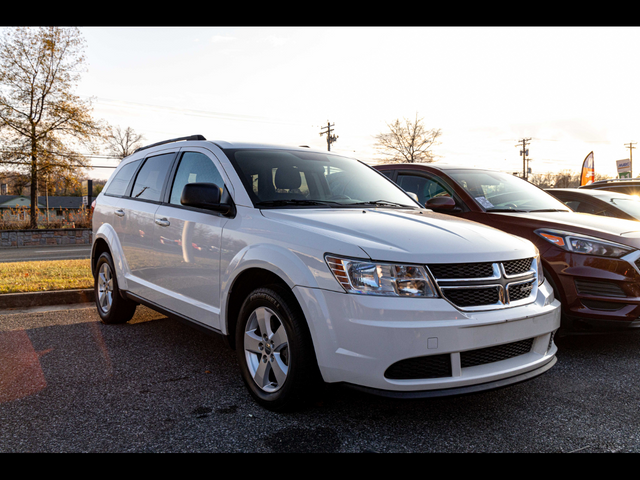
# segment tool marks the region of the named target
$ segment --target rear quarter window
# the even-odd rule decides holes
[[[121,196],[125,195],[128,186],[141,160],[136,160],[121,167],[116,173],[114,177],[105,190],[106,195]]]

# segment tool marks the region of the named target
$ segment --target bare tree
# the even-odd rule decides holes
[[[441,129],[427,129],[423,123],[423,119],[416,114],[415,120],[410,120],[405,117],[402,121],[398,119],[394,122],[386,125],[389,127],[389,132],[376,135],[376,148],[380,151],[387,161],[395,163],[430,163],[436,161],[436,156],[432,153],[431,148],[440,143],[436,141],[442,134]]]
[[[558,172],[548,172],[544,174],[534,174],[529,176],[529,182],[542,188],[577,188],[580,184],[580,174],[569,170],[565,170]],[[594,181],[603,180],[609,178],[605,175],[597,173],[595,175]]]
[[[110,128],[106,139],[110,153],[121,160],[130,155],[138,148],[142,146],[143,135],[135,133],[135,132],[130,126],[123,130],[118,126]]]
[[[81,144],[87,150],[94,150],[97,146],[92,142],[100,136],[101,124],[92,119],[90,105],[72,93],[80,76],[84,63],[84,41],[77,28],[43,27],[20,27],[5,29],[0,40],[0,130],[5,147],[1,160],[15,168],[29,173],[31,180],[31,229],[37,226],[36,210],[39,181],[44,169],[54,166],[65,168],[70,174],[79,171],[78,166],[89,166],[89,160],[76,152]]]

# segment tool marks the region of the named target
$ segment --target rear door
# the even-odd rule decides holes
[[[119,199],[115,212],[116,219],[114,223],[128,267],[127,281],[130,291],[152,301],[156,300],[158,296],[155,286],[158,280],[160,260],[154,248],[155,213],[161,202],[171,168],[177,152],[176,150],[153,155],[145,158],[137,172],[127,194]]]

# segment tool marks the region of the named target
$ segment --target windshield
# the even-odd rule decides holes
[[[507,212],[511,211],[524,212],[555,211],[571,211],[564,204],[542,190],[526,181],[507,173],[488,171],[459,170],[448,173],[452,178],[469,193],[473,196],[478,203],[488,212]]]
[[[640,220],[640,198],[633,196],[628,197],[630,198],[615,197],[610,199],[610,202],[623,211],[628,214]]]
[[[225,150],[240,177],[254,204],[261,207],[322,206],[340,207],[361,206],[381,206],[418,208],[417,204],[403,191],[381,174],[356,160],[330,154],[268,149],[251,149],[247,150]]]

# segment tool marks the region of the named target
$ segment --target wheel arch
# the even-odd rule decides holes
[[[289,284],[279,275],[272,271],[262,267],[250,267],[239,273],[234,279],[228,291],[225,312],[225,322],[227,339],[231,347],[235,349],[235,332],[239,314],[243,303],[249,294],[257,288],[270,286],[288,292],[290,299],[295,302],[297,307],[300,308],[300,304]]]
[[[110,224],[102,224],[94,233],[94,237],[92,245],[91,260],[91,268],[92,274],[95,274],[95,267],[99,257],[105,251],[109,253],[113,259],[116,277],[119,283],[121,290],[128,290],[127,281],[125,275],[128,268],[117,234]]]

